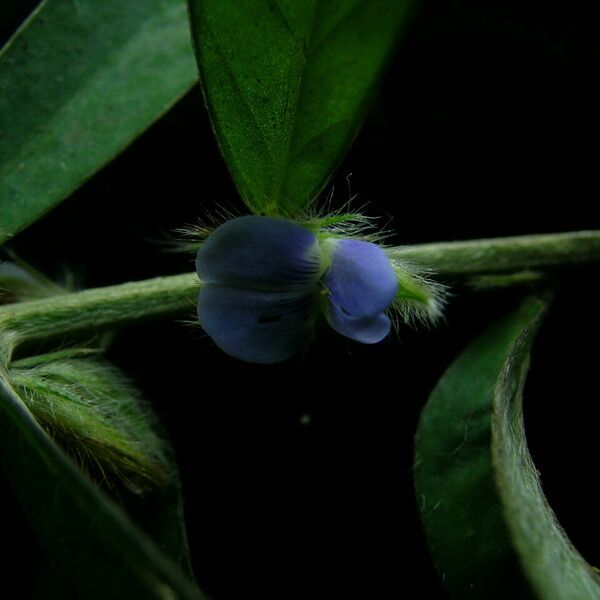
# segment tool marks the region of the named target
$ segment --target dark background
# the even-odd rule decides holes
[[[400,337],[369,348],[324,333],[309,354],[287,364],[268,368],[244,364],[221,353],[198,329],[167,321],[133,328],[114,343],[109,357],[131,375],[157,410],[175,446],[182,473],[191,550],[200,584],[214,599],[381,598],[412,597],[443,597],[425,546],[414,497],[411,469],[414,431],[427,396],[450,361],[484,325],[513,306],[514,293],[473,294],[458,287],[446,313],[446,322],[434,331],[402,329]],[[348,201],[347,174],[358,200],[396,230],[398,244],[600,227],[597,173],[600,95],[595,86],[600,63],[599,24],[590,2],[423,0],[370,115],[335,179],[334,205]],[[59,278],[65,269],[75,272],[81,285],[96,286],[191,270],[193,257],[164,250],[174,228],[194,222],[217,202],[240,214],[244,210],[214,141],[199,89],[195,89],[128,149],[52,213],[15,239],[11,247],[37,267]],[[536,344],[526,392],[526,421],[531,450],[549,499],[568,535],[590,563],[600,565],[600,527],[597,516],[600,493],[596,490],[598,399],[597,369],[600,322],[597,311],[597,270],[586,270],[564,278],[555,303]],[[32,571],[43,562],[25,519],[11,497],[2,474],[0,492],[7,505],[4,545],[13,553],[4,559],[6,577],[30,583]],[[1,35],[6,39],[35,2],[17,2],[2,7]]]

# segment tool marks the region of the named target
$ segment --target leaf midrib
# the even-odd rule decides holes
[[[299,40],[303,47],[301,55],[301,65],[298,78],[294,100],[290,134],[289,134],[280,176],[275,187],[272,191],[270,201],[276,206],[281,204],[280,197],[289,172],[293,150],[294,143],[298,129],[299,102],[306,80],[306,67],[308,63],[308,57],[311,53],[310,45],[313,37],[316,11],[319,0],[315,0],[312,5],[309,24],[305,40]],[[278,6],[280,12],[283,12],[277,0],[273,3]]]

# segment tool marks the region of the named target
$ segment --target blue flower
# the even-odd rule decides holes
[[[202,283],[198,301],[198,316],[201,326],[220,348],[232,356],[254,363],[275,363],[286,359],[301,351],[310,341],[316,320],[322,311],[333,329],[346,336],[364,343],[377,343],[389,333],[390,321],[385,312],[396,296],[398,285],[395,273],[384,251],[378,245],[355,239],[340,239],[318,235],[306,227],[283,219],[255,216],[247,216],[230,220],[216,229],[198,251],[196,262],[197,272]]]

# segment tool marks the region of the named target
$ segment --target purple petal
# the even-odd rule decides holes
[[[201,325],[206,332],[223,351],[235,357],[248,362],[268,364],[283,361],[303,350],[310,340],[316,315],[317,293],[293,292],[268,292],[256,290],[249,290],[212,284],[204,284],[201,288],[198,303],[198,317]]]
[[[329,300],[341,313],[353,318],[374,317],[385,310],[394,300],[398,287],[397,277],[385,252],[375,244],[358,240],[346,239],[333,242],[331,265],[323,280],[329,292]]]
[[[391,327],[390,319],[382,311],[374,316],[357,318],[348,315],[336,305],[330,302],[329,305],[329,310],[326,315],[329,324],[339,333],[356,341],[368,344],[377,343],[387,336]]]
[[[315,285],[320,275],[320,249],[315,235],[307,229],[289,221],[274,218],[255,216],[245,216],[230,220],[216,229],[208,238],[197,253],[196,266],[199,278],[206,283],[212,283],[248,289],[280,291]]]

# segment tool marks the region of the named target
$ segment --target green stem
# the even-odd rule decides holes
[[[107,329],[152,318],[182,315],[194,315],[194,306],[199,284],[196,274],[186,274],[157,278],[107,287],[86,290],[43,299],[7,305],[0,307],[0,326],[6,361],[15,345],[24,340],[37,340],[78,333],[98,333]]]
[[[193,315],[199,283],[195,274],[183,274],[94,289],[0,307],[0,326],[7,355],[20,341],[43,339],[70,334],[96,332],[147,319],[160,317]],[[390,256],[400,261],[404,260],[429,268],[438,278],[447,279],[484,274],[515,273],[527,270],[545,270],[600,262],[600,231],[584,231],[578,232],[439,243],[389,249]]]
[[[476,275],[554,269],[570,266],[591,264],[600,262],[600,231],[581,231],[564,233],[532,235],[427,244],[393,249],[389,252],[394,258],[405,259],[430,268],[441,277],[448,278]]]

